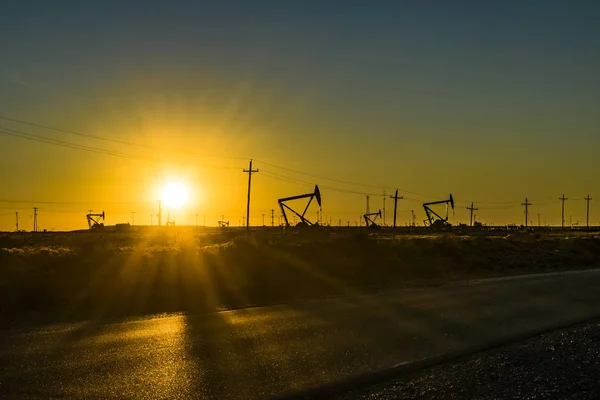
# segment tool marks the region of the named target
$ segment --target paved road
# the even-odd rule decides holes
[[[283,395],[371,371],[388,368],[400,363],[479,345],[531,329],[545,327],[594,315],[600,312],[600,271],[585,272],[507,280],[483,281],[431,289],[407,290],[377,295],[304,302],[292,305],[267,307],[191,316],[176,316],[97,326],[83,324],[51,327],[31,332],[7,332],[0,334],[0,398],[67,398],[80,399],[103,398],[198,398],[257,399]]]
[[[467,399],[490,400],[551,399],[596,400],[600,397],[600,323],[597,319],[590,322],[551,332],[511,345],[479,353],[452,362],[434,366],[387,382],[337,395],[333,400],[406,400],[419,399],[438,400]]]

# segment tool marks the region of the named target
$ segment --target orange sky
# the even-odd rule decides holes
[[[277,206],[277,198],[308,192],[315,183],[322,186],[324,218],[354,223],[365,210],[366,193],[371,193],[371,211],[383,207],[381,192],[400,189],[399,224],[406,224],[414,208],[419,223],[426,217],[420,203],[453,195],[457,201],[454,222],[468,221],[467,206],[474,200],[480,221],[499,224],[524,222],[522,203],[527,196],[533,204],[530,221],[558,225],[561,221],[559,195],[566,193],[566,221],[585,223],[585,195],[592,194],[592,224],[600,224],[599,133],[600,70],[598,8],[595,4],[553,8],[512,2],[475,5],[460,13],[444,2],[433,8],[394,1],[376,8],[354,3],[346,9],[306,3],[302,7],[286,4],[257,7],[244,2],[235,6],[186,4],[174,9],[151,1],[141,14],[137,8],[114,4],[27,8],[17,2],[0,15],[0,47],[4,61],[0,67],[0,115],[57,128],[140,145],[135,146],[45,129],[0,119],[0,230],[14,230],[14,212],[20,212],[22,229],[32,229],[32,206],[40,207],[39,227],[54,230],[85,228],[87,210],[106,211],[108,224],[130,221],[135,210],[135,224],[150,224],[150,215],[157,213],[158,188],[171,179],[187,181],[192,197],[185,208],[171,212],[177,224],[195,224],[195,216],[213,226],[223,216],[237,226],[245,213],[247,175],[242,172],[251,156],[261,171],[253,177],[252,224],[256,225]],[[92,152],[28,140],[22,135],[35,135],[73,145],[90,146]],[[386,223],[391,223],[392,203],[388,199]],[[98,148],[114,155],[97,154]]]

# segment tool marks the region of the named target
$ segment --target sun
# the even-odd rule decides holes
[[[175,209],[180,208],[186,204],[189,199],[189,192],[187,186],[181,182],[169,182],[161,189],[161,199],[164,204],[167,208]]]

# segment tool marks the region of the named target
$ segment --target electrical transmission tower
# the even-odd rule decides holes
[[[467,210],[470,210],[470,225],[472,228],[473,224],[473,213],[478,210],[478,208],[474,208],[474,206],[473,202],[472,202],[470,207],[467,207]]]
[[[252,164],[252,158],[249,163],[249,169],[244,169],[243,171],[244,173],[248,173],[248,188],[246,218],[246,226],[247,230],[249,230],[250,222],[250,209],[251,187],[251,178],[253,173],[256,173],[260,171],[258,169],[254,170],[253,171]]]
[[[271,209],[271,227],[274,227],[274,209]]]
[[[565,220],[564,214],[565,212],[565,200],[569,200],[568,199],[567,197],[566,199],[564,194],[558,199],[562,201],[562,211],[561,226],[564,230]]]
[[[523,205],[525,208],[525,227],[528,227],[528,218],[529,214],[528,213],[529,209],[529,206],[533,205],[529,202],[528,203],[528,199],[526,198],[524,203],[520,204]]]

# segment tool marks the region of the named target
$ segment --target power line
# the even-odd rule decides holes
[[[24,132],[7,128],[1,128],[5,130],[0,132],[3,134],[24,139],[95,153],[130,158],[152,160],[156,161],[156,158],[110,150],[96,147],[83,145]],[[110,138],[105,136],[95,135],[55,127],[11,117],[4,116],[0,115],[0,119],[35,127],[92,139],[124,145],[132,146],[149,149],[163,150],[161,148],[151,145]],[[254,159],[259,163],[279,169],[311,177],[347,185],[367,187],[381,189],[382,185],[377,185],[348,181],[310,173],[286,167],[265,161]],[[246,157],[241,157],[207,154],[203,154],[195,152],[185,151],[184,154],[197,155],[218,158],[238,160],[246,160]],[[370,193],[344,189],[321,185],[324,188],[341,192],[366,195],[374,195],[374,193]],[[399,189],[399,191],[428,199],[437,199],[438,197],[402,189]],[[511,204],[516,203],[518,206],[519,201],[476,201],[482,204]],[[239,167],[227,166],[218,166],[203,164],[210,167],[229,169],[236,169]],[[285,178],[295,180],[299,183],[312,184],[292,177]],[[408,201],[422,201],[420,200],[407,198]],[[392,186],[382,186],[385,190]]]
[[[290,177],[282,175],[269,171],[264,170],[260,170],[265,173],[265,174],[273,179],[276,179],[293,183],[297,183],[305,185],[314,186],[314,183],[295,178]],[[320,188],[346,193],[361,195],[367,195],[380,196],[379,193],[368,192],[364,192],[353,190],[339,188],[326,185],[319,185]]]
[[[50,138],[0,126],[0,134],[42,143],[49,144],[56,146],[79,150],[97,154],[109,155],[117,157],[151,161],[172,162],[175,160],[163,159],[152,157],[114,151],[92,146],[81,145],[76,143]],[[204,163],[200,163],[204,166],[207,167],[223,169],[237,169],[237,167],[231,166],[215,165]]]
[[[285,167],[270,163],[260,160],[255,160],[262,164],[286,171],[295,173],[311,177],[330,181],[350,185],[368,187],[381,189],[381,186],[376,186],[376,185],[360,183],[341,180],[313,174]],[[415,192],[411,194],[416,194]]]
[[[104,136],[94,135],[84,133],[65,129],[58,128],[46,125],[0,115],[0,119],[23,124],[31,126],[77,136],[119,144],[149,149],[162,150],[160,147],[117,139],[109,138]],[[247,158],[240,157],[206,154],[201,154],[199,153],[186,151],[187,154],[194,155],[201,155],[207,157],[221,158],[225,159],[246,160]]]
[[[127,158],[162,161],[152,157],[105,149],[93,146],[83,145],[71,142],[38,135],[13,129],[0,127],[0,134],[28,140],[94,153]],[[88,134],[71,130],[63,129],[10,117],[0,115],[0,119],[30,126],[97,140],[142,148],[162,150],[158,147],[146,144],[133,142],[96,135]],[[383,185],[377,185],[348,181],[310,173],[282,166],[265,161],[254,159],[259,163],[293,173],[347,185],[366,187],[381,189]],[[482,204],[490,204],[499,206],[481,207],[487,210],[499,210],[519,207],[520,201],[476,201]],[[311,186],[315,183],[305,181],[300,179],[263,170],[269,178]],[[378,195],[374,193],[325,185],[319,185],[324,189],[344,193],[363,195]],[[206,157],[240,160],[248,158],[241,157],[205,154],[186,151],[185,154],[200,155]],[[406,190],[398,189],[402,192],[430,199],[437,199],[437,197]],[[203,164],[209,167],[228,169],[236,169],[239,167],[227,166],[218,166]],[[76,204],[85,202],[56,202],[63,204]],[[422,202],[417,199],[406,198],[407,201]],[[552,204],[547,202],[537,202],[538,205]],[[6,202],[25,202],[27,201],[4,201]],[[384,190],[392,186],[383,186]],[[50,204],[55,202],[39,202]],[[564,225],[564,214],[563,216],[563,227]]]
[[[55,139],[47,138],[42,136],[11,129],[4,127],[0,127],[0,133],[6,135],[23,139],[69,148],[98,154],[113,155],[111,156],[142,159],[152,159],[152,158],[117,152],[95,147],[81,145],[74,143]]]

